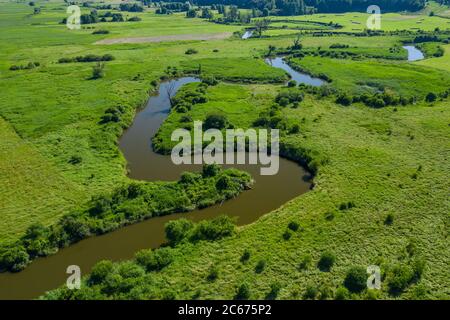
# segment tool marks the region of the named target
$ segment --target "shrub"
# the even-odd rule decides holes
[[[207,280],[211,282],[215,281],[218,278],[219,272],[218,268],[215,266],[211,267],[211,268],[207,277]]]
[[[414,271],[410,266],[406,265],[396,265],[392,270],[389,277],[388,284],[389,288],[392,293],[397,293],[401,292],[409,286],[414,277]]]
[[[435,102],[437,99],[437,95],[435,93],[431,92],[427,94],[425,98],[425,101],[431,103],[431,102]]]
[[[298,225],[300,224],[294,221],[290,221],[292,222],[289,222],[288,227],[290,230],[294,231],[294,232],[298,230],[300,225]]]
[[[108,30],[96,30],[91,33],[95,35],[100,34],[108,34],[111,32]]]
[[[5,269],[12,272],[17,272],[22,270],[29,264],[30,258],[27,252],[23,246],[16,246],[12,247],[1,255],[0,260],[0,269]]]
[[[204,83],[210,86],[214,86],[218,84],[220,82],[213,76],[207,76],[202,78],[202,83]]]
[[[332,252],[326,251],[324,252],[323,252],[318,263],[318,267],[321,271],[325,271],[327,272],[331,270],[331,268],[335,262],[336,258],[334,254]]]
[[[339,287],[336,291],[335,296],[335,300],[346,300],[349,296],[350,293],[349,292],[347,288],[343,287]]]
[[[196,49],[190,48],[186,50],[185,53],[186,54],[188,55],[197,54],[198,52]]]
[[[256,273],[260,273],[263,272],[266,266],[266,261],[264,260],[259,260],[255,267],[255,271]]]
[[[192,233],[191,239],[195,241],[196,240],[217,240],[229,236],[234,235],[236,227],[233,220],[227,216],[223,215],[218,217],[211,220],[199,222],[195,227]]]
[[[287,86],[290,87],[295,87],[297,86],[297,82],[294,80],[290,80],[289,82],[288,80]]]
[[[92,74],[92,79],[96,79],[103,78],[104,76],[104,63],[97,62],[97,63],[94,67],[93,65]]]
[[[219,129],[219,130],[227,128],[229,123],[225,115],[219,114],[209,114],[206,118],[203,124],[203,130],[214,129]]]
[[[387,225],[392,225],[394,221],[394,215],[391,213],[389,213],[386,217],[384,221],[384,224]]]
[[[366,288],[367,284],[367,273],[365,268],[358,266],[354,266],[349,269],[345,278],[344,283],[345,287],[352,292],[358,293],[362,291]]]
[[[306,299],[313,300],[317,297],[318,293],[318,291],[317,287],[312,285],[308,285],[303,295],[303,298]]]
[[[141,21],[142,19],[140,17],[136,16],[129,18],[128,21],[135,22]]]
[[[293,233],[289,230],[285,230],[285,232],[283,234],[283,239],[287,241],[288,240],[291,238],[292,234]]]
[[[242,283],[238,288],[235,296],[235,300],[248,300],[250,297],[250,289],[248,284],[246,283]]]
[[[173,261],[173,254],[170,248],[161,248],[156,250],[149,249],[145,249],[140,251],[136,253],[135,258],[136,262],[140,265],[144,267],[148,271],[159,271],[168,265]]]
[[[344,106],[348,106],[352,103],[353,99],[349,94],[345,93],[346,94],[341,94],[337,97],[336,102],[336,103],[340,104]]]
[[[112,262],[108,260],[104,260],[99,262],[92,268],[88,281],[91,285],[99,284],[103,282],[110,273],[112,273],[114,266]]]
[[[178,220],[173,220],[166,223],[165,227],[165,231],[166,237],[169,243],[173,245],[177,244],[187,237],[189,232],[193,229],[193,225],[192,221],[185,219],[176,219]]]
[[[240,259],[241,262],[243,263],[247,262],[250,258],[251,254],[249,250],[247,249],[245,249]]]
[[[281,290],[281,285],[278,283],[272,283],[270,286],[270,290],[266,296],[265,299],[270,300],[274,300],[276,299],[278,295],[280,290]]]
[[[216,164],[204,164],[202,170],[202,176],[206,178],[208,177],[212,177],[216,176],[221,172],[221,168],[220,165]]]

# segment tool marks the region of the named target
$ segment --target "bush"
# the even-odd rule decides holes
[[[16,246],[11,248],[2,254],[0,258],[0,269],[4,269],[13,272],[18,272],[24,269],[30,262],[30,258],[27,252],[23,246]]]
[[[386,217],[384,221],[384,224],[387,225],[392,225],[394,221],[394,215],[391,213],[389,213]]]
[[[202,83],[204,83],[210,86],[214,86],[218,84],[220,82],[213,76],[207,76],[202,78]]]
[[[218,278],[219,272],[218,268],[215,266],[213,266],[210,270],[208,275],[207,278],[208,281],[212,282],[216,280]]]
[[[246,283],[242,283],[237,290],[235,297],[234,296],[235,300],[248,300],[250,297],[250,289],[248,284]]]
[[[308,285],[303,295],[303,298],[306,299],[313,300],[317,297],[318,293],[318,291],[317,287],[312,285]]]
[[[250,258],[251,254],[249,250],[247,249],[245,249],[240,259],[241,262],[243,263],[247,262]]]
[[[437,99],[437,95],[435,93],[431,92],[427,94],[425,98],[425,101],[431,103],[431,102],[435,102]]]
[[[406,265],[396,265],[392,270],[389,277],[388,284],[389,288],[392,293],[400,293],[409,286],[414,277],[414,271],[410,266]]]
[[[358,293],[362,291],[366,288],[367,284],[367,273],[365,268],[358,266],[354,266],[349,269],[345,278],[344,283],[345,287],[352,292]]]
[[[337,97],[336,102],[336,103],[340,104],[344,106],[348,106],[352,103],[353,99],[350,95],[345,93],[346,94],[341,94]]]
[[[192,221],[185,219],[176,219],[178,220],[173,220],[166,223],[165,227],[165,231],[166,237],[168,241],[171,245],[175,245],[177,244],[187,237],[189,233],[192,229],[194,225],[193,225]]]
[[[266,295],[265,299],[270,300],[274,300],[276,299],[278,295],[280,290],[281,290],[281,285],[278,283],[274,283],[270,285],[270,290],[268,294]]]
[[[135,16],[130,18],[129,17],[128,21],[135,22],[137,22],[143,20],[139,17]]]
[[[332,252],[326,251],[327,252],[323,252],[318,263],[318,267],[321,271],[325,271],[327,272],[331,270],[331,268],[335,262],[336,258],[334,254]]]
[[[202,176],[206,178],[208,177],[212,177],[216,176],[221,172],[221,168],[220,165],[216,164],[204,164],[202,170]]]
[[[256,273],[260,273],[263,272],[266,266],[266,261],[264,260],[259,260],[255,267],[255,271]]]
[[[97,62],[97,64],[93,67],[92,72],[92,79],[96,79],[103,78],[104,76],[104,63]]]
[[[287,241],[288,240],[291,238],[292,234],[293,233],[289,230],[285,230],[285,232],[283,234],[283,239]]]
[[[197,54],[198,52],[196,49],[190,48],[186,50],[185,53],[186,54],[188,55]]]
[[[349,296],[350,294],[347,288],[343,287],[339,287],[336,291],[335,296],[335,300],[346,300]]]
[[[294,232],[298,230],[300,226],[299,223],[295,222],[296,221],[292,221],[288,224],[288,228],[293,231],[294,231]]]
[[[114,268],[114,266],[112,262],[108,260],[105,260],[98,262],[92,269],[88,280],[89,284],[94,285],[102,283],[106,278],[109,274],[111,274]]]
[[[289,82],[288,80],[287,86],[290,87],[295,87],[297,86],[297,82],[294,80],[290,80]]]
[[[108,30],[96,30],[92,32],[93,35],[102,34],[108,34],[111,32]]]
[[[173,254],[170,248],[162,248],[155,250],[149,249],[145,249],[140,251],[136,253],[135,258],[136,262],[143,267],[148,271],[159,271],[168,265],[173,261]]]
[[[214,241],[225,237],[233,235],[236,227],[233,220],[227,216],[223,215],[208,221],[202,221],[197,224],[194,229],[192,233],[191,239],[195,241],[200,240],[210,240]]]
[[[203,130],[214,129],[219,129],[219,130],[227,128],[229,123],[225,115],[219,114],[209,114],[206,118],[203,124]]]

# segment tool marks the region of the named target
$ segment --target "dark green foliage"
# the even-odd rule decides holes
[[[75,165],[81,163],[82,161],[82,157],[79,155],[73,155],[68,161],[68,163]]]
[[[250,297],[250,288],[248,284],[246,283],[242,283],[238,288],[236,294],[234,298],[236,300],[248,300]]]
[[[244,263],[248,261],[249,261],[251,254],[249,250],[247,249],[245,249],[240,259],[241,262]]]
[[[28,64],[24,65],[13,65],[8,69],[12,71],[23,70],[28,70],[33,69],[40,66],[40,63],[38,62],[29,62]]]
[[[96,62],[107,61],[111,61],[115,59],[111,54],[105,54],[100,56],[100,55],[89,54],[84,56],[79,56],[70,58],[66,57],[61,58],[57,61],[60,63],[83,62]],[[97,32],[101,32],[102,35],[104,31],[105,30],[100,30]]]
[[[304,270],[308,269],[308,268],[311,264],[312,260],[311,256],[307,254],[303,255],[298,266],[299,271],[300,270]]]
[[[1,253],[0,258],[0,270],[7,270],[13,272],[17,272],[22,270],[28,265],[30,260],[27,252],[23,246],[15,246],[17,247],[12,247]]]
[[[91,79],[96,79],[103,78],[105,73],[104,72],[104,63],[99,62],[98,61],[94,67],[93,65],[92,71],[92,75]]]
[[[167,241],[168,239],[169,244],[174,245],[175,245],[187,237],[189,233],[192,229],[194,225],[191,220],[183,219],[179,219],[177,220],[169,221],[165,226],[165,230]]]
[[[406,289],[412,281],[414,277],[414,271],[411,266],[402,264],[403,265],[398,265],[394,266],[390,273],[388,281],[389,290],[395,294],[399,293]]]
[[[435,102],[437,99],[437,95],[435,93],[431,92],[427,94],[425,98],[425,101],[431,103],[431,102]]]
[[[354,266],[349,269],[345,278],[344,283],[345,287],[350,291],[353,292],[358,293],[362,291],[366,288],[367,284],[367,280],[368,276],[365,268],[360,266]]]
[[[220,165],[216,164],[204,164],[202,170],[202,176],[205,177],[214,177],[218,175],[221,171],[221,169]]]
[[[335,300],[344,300],[348,299],[350,294],[347,288],[343,287],[338,287],[335,294]]]
[[[223,129],[227,128],[229,124],[227,119],[225,115],[219,114],[209,114],[206,118],[203,124],[203,130],[214,129]]]
[[[213,76],[207,76],[202,78],[202,83],[204,83],[210,86],[214,86],[218,84],[220,82]]]
[[[391,213],[389,213],[386,217],[384,221],[384,224],[387,225],[392,225],[394,221],[394,215]]]
[[[331,268],[335,262],[336,259],[335,254],[329,251],[324,251],[326,252],[323,252],[318,263],[318,268],[322,271],[323,271],[327,272],[331,270]]]
[[[207,280],[211,282],[215,281],[218,277],[219,273],[219,269],[215,266],[213,266],[209,271],[209,273],[207,277]]]
[[[291,89],[284,90],[278,94],[276,98],[275,99],[276,102],[282,106],[286,106],[293,103],[300,103],[303,101],[304,97],[303,92],[299,91],[301,90],[291,88]]]
[[[186,54],[188,55],[197,54],[198,52],[196,49],[190,48],[186,50],[185,53]]]
[[[135,258],[136,262],[143,267],[148,271],[159,271],[168,265],[173,261],[173,256],[172,249],[168,248],[161,248],[157,250],[145,249],[140,251],[136,253]]]
[[[126,21],[137,22],[143,20],[139,17],[135,16],[130,18]]]
[[[119,5],[119,9],[122,11],[133,12],[141,12],[143,11],[143,7],[135,3],[134,4],[128,3],[122,3]]]
[[[94,285],[102,283],[110,273],[112,273],[114,266],[112,262],[108,260],[105,260],[98,262],[92,269],[88,280],[89,284]]]
[[[255,267],[255,272],[258,273],[262,273],[264,270],[266,266],[266,261],[264,260],[259,260]]]
[[[268,300],[274,300],[276,299],[278,295],[280,290],[281,290],[281,286],[277,281],[276,283],[272,283],[270,286],[270,290],[266,296],[265,299]]]
[[[294,231],[294,232],[298,230],[300,226],[298,222],[292,221],[290,223],[289,221],[288,228],[293,231]]]
[[[312,300],[316,299],[317,295],[318,295],[319,291],[317,287],[313,285],[308,285],[303,295],[303,298],[308,300]]]
[[[111,31],[107,30],[99,29],[101,30],[96,30],[91,33],[95,35],[100,34],[109,34],[110,32]]]
[[[283,234],[283,239],[287,241],[288,240],[291,238],[292,234],[293,233],[289,230],[285,230],[285,232]]]
[[[338,96],[336,100],[336,103],[340,104],[344,106],[348,106],[352,103],[353,99],[349,94],[342,94]]]
[[[192,231],[191,240],[195,241],[202,240],[209,240],[211,241],[234,235],[236,227],[232,218],[223,215],[208,221],[202,221],[197,224]]]

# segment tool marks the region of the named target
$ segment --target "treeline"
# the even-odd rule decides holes
[[[213,205],[236,196],[250,185],[252,180],[249,174],[235,169],[222,170],[218,165],[204,165],[202,173],[184,173],[178,182],[150,183],[141,183],[137,182],[117,188],[111,195],[97,196],[90,201],[85,208],[65,215],[54,225],[46,227],[41,224],[35,224],[29,227],[23,237],[17,242],[8,247],[0,248],[0,270],[19,271],[25,268],[32,259],[54,253],[62,248],[93,235],[100,235],[111,231],[125,225],[141,221],[145,219],[180,212],[184,212]],[[83,160],[72,156],[71,163],[76,165]]]
[[[115,59],[111,54],[105,54],[101,56],[92,54],[89,54],[84,56],[70,57],[71,58],[66,57],[60,58],[57,63],[62,63],[81,62],[94,62],[107,61],[111,61]]]
[[[411,11],[416,11],[424,8],[426,0],[195,0],[194,4],[203,6],[222,5],[235,5],[241,8],[255,8],[265,12],[269,11],[271,14],[290,15],[294,15],[312,13],[337,13],[353,11],[358,11],[365,12],[370,5],[378,5],[383,12],[402,11],[406,10]]]

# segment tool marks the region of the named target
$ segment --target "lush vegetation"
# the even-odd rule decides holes
[[[126,177],[126,162],[116,144],[123,130],[131,124],[134,114],[161,80],[193,73],[204,81],[184,86],[174,100],[173,109],[153,142],[162,153],[171,148],[170,134],[174,128],[190,128],[193,120],[206,120],[207,127],[280,128],[282,155],[305,165],[315,174],[313,189],[250,225],[237,228],[225,218],[195,224],[182,220],[166,225],[167,244],[162,249],[138,252],[134,260],[117,263],[109,261],[99,263],[84,280],[82,291],[54,290],[45,297],[52,299],[156,298],[241,299],[297,299],[448,298],[448,164],[448,92],[450,80],[448,34],[448,20],[428,11],[408,15],[393,13],[383,15],[383,32],[370,33],[365,30],[366,13],[324,14],[284,17],[273,16],[260,37],[242,40],[231,34],[254,26],[254,22],[213,23],[206,17],[186,18],[186,13],[157,14],[155,7],[132,13],[141,21],[114,23],[107,16],[117,8],[104,4],[95,7],[99,20],[72,32],[59,23],[66,17],[66,5],[61,2],[38,2],[39,15],[26,3],[2,3],[0,67],[0,136],[0,194],[2,265],[4,269],[20,270],[33,258],[51,253],[86,236],[100,234],[149,217],[206,206],[236,195],[250,182],[246,174],[225,170],[212,177],[187,172],[178,182],[135,182]],[[269,54],[287,54],[292,66],[329,79],[328,84],[318,89],[287,81],[286,72],[266,65],[263,59]],[[376,263],[382,270],[382,291],[363,289],[362,270]],[[407,63],[403,43],[420,42],[428,59]],[[159,42],[101,45],[96,41],[132,37],[158,37]],[[189,40],[190,35],[226,33],[231,37],[206,41]],[[61,58],[94,57],[91,63],[57,63]],[[184,35],[186,40],[169,40],[168,35]],[[107,55],[115,57],[105,63],[96,59]],[[40,61],[34,68],[27,68],[30,61]],[[83,14],[92,15],[91,8],[83,7]],[[223,16],[215,9],[211,9],[215,17]]]

